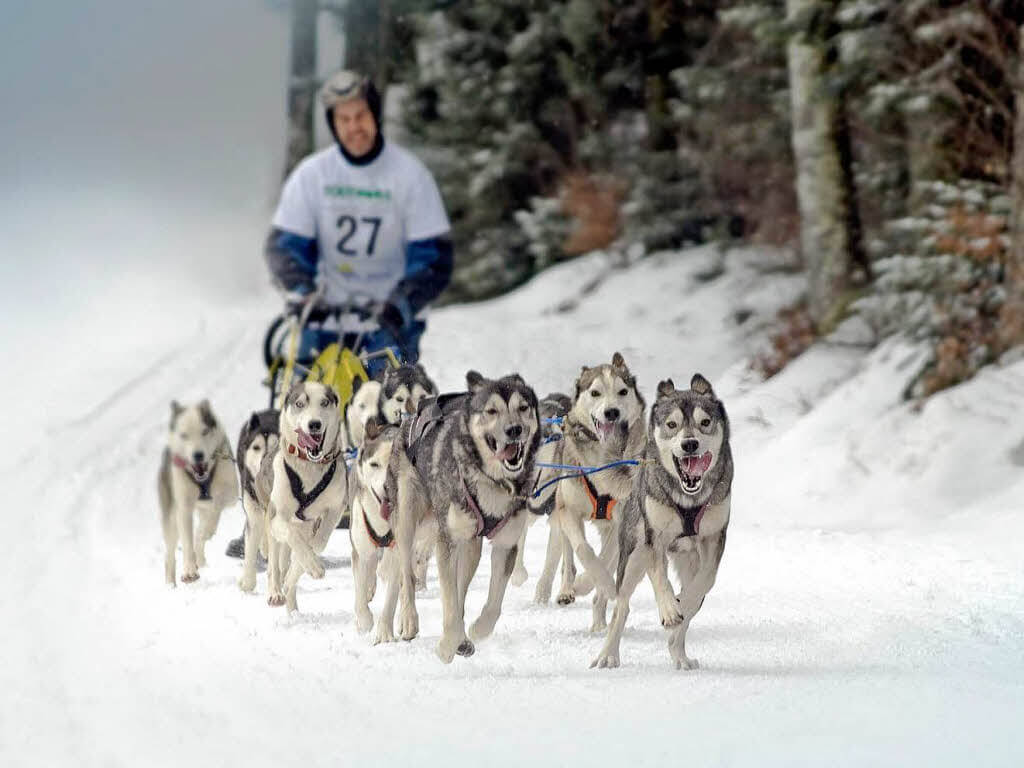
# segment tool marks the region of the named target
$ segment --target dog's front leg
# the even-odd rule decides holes
[[[200,568],[206,566],[205,544],[215,534],[220,515],[220,510],[214,506],[212,502],[207,502],[199,505],[197,509],[199,521],[196,532],[194,548],[196,553],[197,563]]]
[[[621,552],[618,568],[619,587],[615,607],[604,645],[600,653],[591,664],[591,668],[611,668],[618,667],[620,663],[620,644],[622,635],[629,612],[629,602],[633,593],[649,567],[651,559],[651,549],[645,546]]]
[[[610,574],[590,545],[586,540],[583,525],[583,520],[564,507],[561,511],[560,524],[582,566],[591,577],[597,589],[609,598],[615,598],[615,584]],[[556,506],[556,514],[560,513]]]
[[[300,562],[307,573],[314,579],[322,579],[326,573],[322,560],[312,548],[308,536],[307,530],[309,526],[308,522],[296,518],[286,521],[279,515],[274,518],[272,523],[274,536],[280,540],[286,542],[295,558]]]
[[[256,585],[257,556],[264,534],[263,514],[258,510],[250,512],[250,502],[246,495],[243,499],[243,507],[247,518],[244,533],[244,556],[242,572],[238,582],[239,588],[245,592],[252,592]]]
[[[351,552],[351,558],[354,586],[354,611],[357,631],[362,634],[367,632],[373,627],[373,616],[369,608],[368,585],[368,578],[375,578],[376,557],[369,553],[361,555],[353,540]]]
[[[183,565],[181,581],[186,583],[193,582],[199,579],[198,569],[194,547],[193,524],[193,504],[179,502],[176,506],[176,516],[178,532],[178,538],[183,548]]]
[[[401,567],[398,554],[393,551],[387,551],[381,560],[382,570],[387,586],[387,590],[383,607],[377,621],[377,627],[374,640],[374,645],[387,642],[395,642],[394,625],[395,613],[401,586]]]
[[[419,516],[411,504],[402,511],[407,512],[396,519],[395,528],[397,551],[391,553],[391,559],[397,560],[392,569],[392,576],[389,582],[388,600],[391,605],[392,616],[394,612],[393,594],[400,589],[402,606],[401,610],[400,635],[403,641],[410,641],[418,635],[419,629],[418,615],[415,603],[415,575],[414,570],[416,522]]]
[[[517,558],[517,546],[510,549],[491,548],[491,571],[487,601],[484,606],[479,617],[470,628],[469,635],[474,642],[478,642],[490,636],[500,615],[505,592]]]
[[[466,656],[472,655],[475,648],[466,635],[464,620],[463,603],[460,597],[459,581],[460,559],[467,557],[462,552],[468,545],[464,543],[457,543],[441,538],[437,544],[437,558],[439,582],[442,600],[443,632],[436,651],[443,662],[450,664],[456,653]]]
[[[663,548],[657,547],[653,554],[653,560],[648,575],[654,591],[659,610],[662,625],[667,628],[678,625],[684,618],[679,601],[674,592],[667,573],[667,555]]]
[[[525,583],[528,578],[528,572],[525,566],[524,554],[526,542],[527,533],[536,517],[527,509],[524,513],[527,517],[518,541],[516,549],[516,557],[510,581],[512,585],[518,587]]]
[[[290,562],[284,581],[283,588],[285,595],[285,602],[286,610],[289,615],[297,611],[297,584],[304,570],[300,561]]]
[[[534,601],[539,604],[546,604],[550,599],[556,569],[561,558],[563,545],[563,536],[560,529],[554,521],[549,518],[549,533],[545,556],[545,562],[535,590]]]
[[[714,584],[725,545],[726,533],[723,529],[719,534],[697,539],[693,550],[676,557],[675,564],[683,584],[679,597],[680,607],[684,617],[681,623],[673,629],[668,642],[670,654],[677,668],[690,670],[699,668],[699,662],[686,654],[685,642],[689,624],[702,606],[707,595]]]

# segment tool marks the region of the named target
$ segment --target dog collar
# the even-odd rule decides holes
[[[287,453],[305,461],[316,464],[322,464],[333,463],[339,454],[337,450],[319,459],[311,459],[305,450],[289,442],[285,441],[286,449]]]
[[[367,518],[365,509],[363,509],[363,515],[364,525],[369,536],[377,548],[393,548],[395,545],[395,540],[393,532],[390,528],[384,536],[379,536],[375,531]]]
[[[191,465],[182,457],[177,454],[172,454],[172,463],[184,471],[186,475],[199,489],[200,493],[199,500],[211,500],[209,489],[215,474],[216,466],[216,459],[213,461],[210,472],[206,479],[202,481],[198,480],[195,475]]]

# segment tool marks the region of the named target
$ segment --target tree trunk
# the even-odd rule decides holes
[[[848,287],[851,263],[850,213],[838,139],[839,101],[827,88],[828,66],[827,32],[837,0],[823,3],[812,0],[787,0],[787,11],[790,21],[798,23],[798,30],[789,41],[787,50],[792,112],[792,139],[796,168],[802,254],[808,271],[808,310],[819,331],[827,331],[840,317]]]
[[[285,176],[306,156],[314,150],[314,112],[313,108],[316,92],[316,65],[317,47],[316,43],[318,6],[316,0],[292,0],[291,29],[290,79],[288,94],[288,125]]]
[[[1009,256],[1005,276],[1006,300],[1001,310],[999,334],[1002,350],[1024,343],[1024,25],[1019,31],[1017,70],[1015,81],[1016,90],[1013,147],[1011,162],[1011,181],[1012,211],[1009,229],[1011,237]]]

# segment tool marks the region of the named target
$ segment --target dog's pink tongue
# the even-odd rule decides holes
[[[508,443],[502,450],[497,453],[498,460],[506,461],[510,461],[516,457],[518,450],[518,444],[514,443]]]
[[[615,422],[600,422],[596,425],[601,439],[606,439],[614,430]]]
[[[697,457],[688,457],[685,459],[686,465],[686,473],[692,475],[702,475],[709,468],[712,458],[711,452],[706,452],[703,456]]]
[[[317,439],[306,433],[301,429],[296,429],[299,447],[307,451],[316,451],[319,447],[319,443]]]

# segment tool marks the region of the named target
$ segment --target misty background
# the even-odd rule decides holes
[[[39,356],[41,341],[86,329],[99,354],[112,333],[131,335],[132,312],[178,313],[187,328],[202,301],[267,293],[267,317],[276,310],[261,252],[284,169],[285,108],[289,31],[287,9],[259,0],[157,2],[153,0],[95,0],[79,3],[36,3],[18,0],[0,5],[0,218],[3,251],[1,279],[7,356]],[[321,24],[319,47],[323,72],[338,68],[342,49],[335,25]]]

